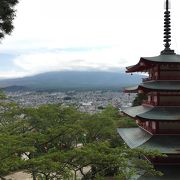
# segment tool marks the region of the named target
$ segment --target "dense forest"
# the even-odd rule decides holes
[[[153,175],[162,174],[157,172],[149,162],[139,158],[145,155],[151,156],[160,155],[158,152],[148,152],[138,149],[131,150],[124,144],[117,132],[117,127],[124,127],[135,126],[134,122],[124,116],[119,114],[118,110],[110,106],[101,112],[94,114],[81,113],[73,107],[66,107],[59,105],[44,105],[37,108],[20,108],[17,104],[4,102],[5,95],[1,95],[0,112],[0,178],[4,179],[5,175],[13,172],[22,171],[30,173],[32,176],[33,180],[40,179],[44,179],[48,180],[53,179],[103,179],[110,176],[117,177],[117,179],[128,179],[133,176],[144,173]]]

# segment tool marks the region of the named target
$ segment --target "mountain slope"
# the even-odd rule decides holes
[[[126,74],[121,72],[104,72],[98,71],[100,72],[88,71],[66,71],[62,72],[51,72],[40,74],[34,76],[21,78],[13,79],[0,80],[0,87],[13,86],[24,86],[33,89],[41,89],[46,90],[59,89],[80,89],[78,88],[87,89],[100,89],[121,88],[133,85],[140,83],[143,76],[137,74],[135,75]]]

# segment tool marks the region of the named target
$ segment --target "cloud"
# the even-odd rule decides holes
[[[17,17],[15,20],[15,29],[12,36],[6,38],[3,44],[3,49],[15,48],[16,50],[24,48],[38,48],[47,47],[52,48],[83,47],[98,46],[109,45],[107,46],[123,45],[127,49],[131,43],[132,45],[131,52],[136,51],[137,47],[137,41],[140,48],[144,47],[144,41],[145,41],[147,48],[156,40],[162,40],[162,34],[158,27],[163,28],[163,12],[163,8],[159,9],[162,5],[161,1],[154,0],[147,2],[143,0],[139,0],[139,3],[133,0],[89,0],[83,1],[85,0],[45,0],[32,0],[30,1],[20,1],[17,10]],[[153,39],[147,30],[157,36]],[[152,13],[152,7],[155,12],[157,13]],[[153,6],[155,2],[157,6]],[[139,5],[138,10],[137,9],[138,3]],[[162,18],[156,18],[161,16]]]
[[[3,59],[0,62],[0,77],[13,77],[31,75],[48,71],[67,70],[110,70],[134,64],[139,60],[140,56],[151,56],[158,55],[163,48],[163,5],[162,1],[153,0],[149,1],[139,0],[138,2],[133,0],[75,0],[31,0],[29,1],[20,1],[17,7],[17,16],[14,22],[15,28],[11,36],[7,36],[0,47],[0,52],[13,54],[12,59],[2,63]],[[172,5],[172,48],[178,50],[178,42],[180,42],[180,26],[179,21],[180,13],[179,9],[180,1],[175,1]]]
[[[24,54],[17,57],[13,60],[14,66],[18,71],[17,75],[21,75],[22,76],[27,75],[31,75],[50,71],[77,70],[104,70],[108,71],[114,69],[119,69],[127,64],[127,61],[121,57],[119,50],[119,48],[105,48],[101,49],[94,49],[86,51],[73,51],[71,52],[67,51],[63,51],[51,50],[43,52],[36,52],[28,54]]]
[[[23,77],[27,75],[27,73],[22,71],[12,70],[7,70],[5,71],[0,71],[0,79],[12,78]]]

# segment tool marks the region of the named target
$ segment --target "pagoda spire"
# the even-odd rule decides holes
[[[161,52],[162,56],[163,55],[175,54],[173,49],[172,51],[170,48],[171,43],[170,45],[171,39],[171,24],[170,17],[170,13],[169,8],[170,10],[170,4],[169,0],[167,0],[165,1],[165,5],[164,20],[164,40],[165,44],[164,45],[165,49],[162,51]]]

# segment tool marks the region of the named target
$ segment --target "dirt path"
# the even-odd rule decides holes
[[[32,180],[31,175],[23,172],[16,172],[18,173],[14,173],[5,177],[7,180]]]

